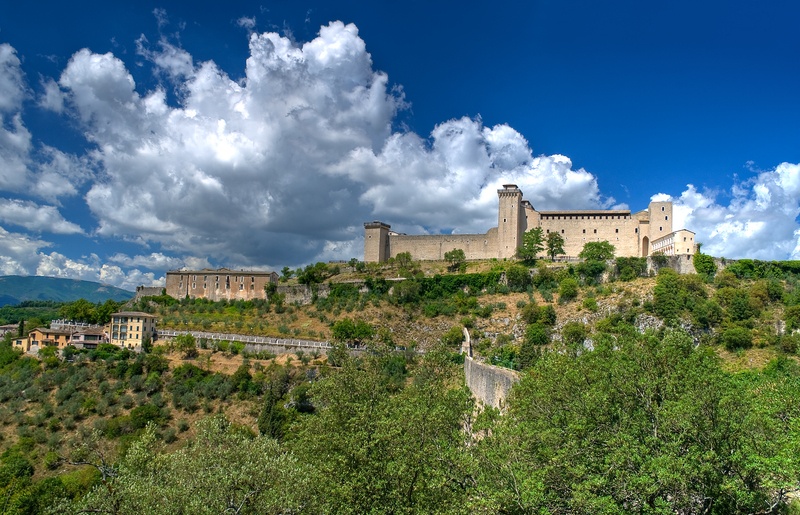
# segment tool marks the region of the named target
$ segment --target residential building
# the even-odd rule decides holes
[[[141,347],[145,339],[154,339],[156,335],[156,316],[142,312],[119,312],[111,315],[110,330],[110,343],[112,344],[131,349]]]

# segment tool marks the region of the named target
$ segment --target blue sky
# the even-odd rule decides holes
[[[794,2],[448,2],[277,2],[268,3],[218,2],[92,2],[3,5],[0,14],[0,274],[49,275],[96,280],[128,288],[162,281],[165,270],[181,267],[295,267],[320,260],[362,258],[362,222],[378,218],[405,232],[483,232],[496,223],[496,186],[516,182],[537,209],[620,207],[643,210],[651,198],[673,198],[677,223],[696,232],[708,253],[731,258],[792,259],[800,258],[800,40],[796,35],[800,6]]]

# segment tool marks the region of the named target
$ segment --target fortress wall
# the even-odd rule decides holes
[[[467,259],[486,259],[497,258],[497,229],[495,228],[484,234],[426,235],[389,235],[389,257],[394,257],[403,252],[409,252],[414,260],[443,260],[446,252],[457,249],[464,250]]]
[[[615,256],[632,257],[641,256],[640,241],[640,236],[637,230],[640,226],[639,222],[628,215],[604,215],[596,214],[584,215],[567,214],[563,215],[542,215],[540,224],[544,231],[545,239],[548,232],[559,232],[565,240],[564,249],[567,256],[577,256],[587,242],[609,241],[615,248]]]
[[[519,374],[512,370],[483,363],[475,360],[469,356],[465,356],[464,367],[466,384],[476,399],[486,405],[498,408],[503,407],[511,389],[519,380]]]

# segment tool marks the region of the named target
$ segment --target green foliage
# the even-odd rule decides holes
[[[656,314],[662,318],[668,323],[672,323],[676,321],[680,315],[684,306],[681,300],[681,289],[679,275],[674,270],[667,268],[659,269],[656,285],[653,292],[654,296],[654,310]]]
[[[589,335],[589,331],[587,326],[580,322],[567,322],[562,329],[562,339],[567,346],[570,347],[582,346]]]
[[[200,421],[194,443],[170,454],[162,453],[154,430],[150,427],[141,438],[133,443],[119,464],[116,473],[82,499],[64,506],[63,512],[144,513],[223,513],[228,511],[242,513],[267,513],[298,512],[301,507],[310,508],[314,500],[308,473],[291,455],[284,452],[274,439],[263,437],[252,437],[220,416]]]
[[[402,252],[397,254],[394,258],[395,260],[395,264],[401,269],[408,269],[412,264],[413,260],[410,252]],[[445,257],[447,259],[446,254]]]
[[[517,258],[530,265],[536,262],[537,257],[544,249],[544,241],[543,230],[540,226],[527,231],[523,235],[522,244],[517,250],[516,254]]]
[[[456,347],[461,345],[464,339],[462,328],[459,326],[452,326],[441,338],[441,342],[445,345],[449,347]]]
[[[375,334],[374,328],[368,323],[362,320],[353,320],[349,318],[343,318],[332,325],[332,338],[336,341],[350,344],[361,345],[371,340]]]
[[[465,253],[463,249],[455,249],[444,253],[445,260],[449,263],[448,267],[450,271],[456,271],[461,269],[462,265],[464,265],[466,261]]]
[[[794,405],[786,412],[787,400],[798,393],[798,372],[778,370],[775,375],[734,377],[723,372],[714,353],[705,347],[696,348],[688,334],[669,331],[662,340],[644,336],[595,338],[595,350],[574,355],[553,352],[543,354],[512,392],[507,415],[499,419],[491,434],[478,442],[479,468],[471,511],[489,513],[744,513],[760,511],[762,506],[779,506],[786,501],[785,493],[795,485],[800,463],[796,458],[798,410]]]
[[[463,438],[461,425],[473,408],[468,392],[463,388],[453,388],[447,385],[457,384],[458,365],[452,364],[449,352],[435,350],[426,354],[412,379],[399,389],[390,388],[383,371],[382,357],[368,358],[358,366],[351,362],[311,388],[312,400],[320,407],[314,416],[300,418],[289,446],[302,463],[307,463],[314,472],[314,482],[319,489],[315,496],[317,504],[309,511],[320,513],[406,513],[432,511],[447,513],[459,510],[463,502],[467,476],[466,461],[461,449]]]
[[[612,244],[607,241],[602,241],[598,242],[587,242],[579,254],[580,258],[587,261],[607,261],[614,258],[615,248]]]
[[[59,316],[63,319],[94,324],[107,324],[111,318],[111,314],[118,311],[124,303],[115,301],[110,299],[102,303],[93,304],[85,299],[80,299],[63,305],[59,310]]]
[[[551,261],[554,260],[557,255],[562,255],[565,253],[564,246],[565,241],[563,237],[559,233],[555,232],[551,232],[547,234],[546,241],[546,247],[547,255],[550,257]]]
[[[297,279],[300,284],[312,285],[319,284],[323,282],[330,277],[339,273],[338,267],[330,266],[326,263],[318,262],[316,264],[308,265],[301,271],[297,272]]]
[[[647,267],[647,258],[625,257],[618,257],[615,261],[617,273],[621,281],[629,281],[646,275]]]
[[[725,329],[720,338],[722,343],[728,350],[733,351],[750,348],[753,342],[752,332],[746,328],[735,326]]]
[[[569,277],[562,279],[559,285],[559,302],[567,302],[574,299],[578,296],[579,290],[579,285],[576,279]]]
[[[179,334],[173,339],[172,344],[175,350],[184,354],[184,358],[195,357],[197,356],[197,345],[196,338],[190,334],[187,333],[183,334]]]
[[[524,292],[532,283],[530,271],[527,267],[520,265],[511,265],[505,270],[506,278],[506,282],[509,289],[514,292]]]
[[[707,280],[711,280],[714,276],[716,272],[716,266],[713,257],[703,254],[698,251],[693,255],[693,265],[698,274],[705,278]]]

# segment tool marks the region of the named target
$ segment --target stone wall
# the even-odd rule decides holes
[[[512,370],[483,363],[475,360],[469,355],[465,355],[464,364],[464,370],[466,383],[475,398],[485,405],[501,409],[505,406],[505,401],[511,389],[520,379],[519,374]]]
[[[651,242],[665,237],[673,232],[673,208],[671,202],[651,202],[647,209],[634,213],[627,210],[604,210],[536,211],[529,201],[523,199],[521,190],[515,185],[503,185],[502,189],[498,190],[498,225],[484,234],[408,235],[392,232],[389,225],[379,221],[365,223],[364,262],[381,262],[400,253],[407,252],[416,260],[443,260],[446,252],[456,249],[463,249],[467,260],[513,258],[522,244],[524,232],[540,226],[545,236],[552,231],[564,237],[564,255],[576,257],[586,243],[607,241],[615,247],[617,257],[638,257],[651,255]],[[684,248],[674,250],[684,252]]]
[[[395,257],[400,253],[409,252],[414,260],[444,260],[444,254],[452,250],[463,249],[468,259],[489,259],[498,257],[497,244],[497,229],[495,228],[482,235],[471,234],[435,235],[397,235],[393,234],[389,236],[389,257]]]

